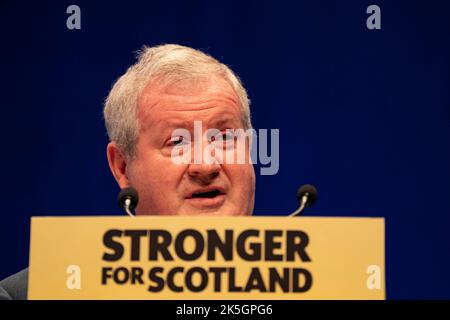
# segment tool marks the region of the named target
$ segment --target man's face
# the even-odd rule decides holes
[[[149,84],[138,101],[138,119],[140,127],[136,149],[136,158],[126,163],[125,176],[120,187],[132,186],[138,190],[140,200],[136,212],[140,215],[246,215],[252,214],[254,202],[255,176],[253,166],[248,160],[245,164],[228,164],[217,161],[195,164],[193,160],[185,164],[176,164],[172,158],[173,148],[179,148],[180,140],[173,138],[174,129],[185,129],[189,131],[194,146],[194,121],[201,121],[202,132],[213,128],[225,133],[225,129],[234,129],[243,128],[239,101],[233,89],[225,80],[218,78],[211,78],[194,83],[181,85],[162,86],[155,82]],[[203,149],[211,142],[202,137],[195,137],[201,140]],[[237,152],[237,147],[225,152]],[[248,152],[249,143],[246,147]]]

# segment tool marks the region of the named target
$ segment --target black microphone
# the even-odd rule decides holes
[[[132,212],[136,207],[138,203],[139,199],[137,190],[132,187],[128,187],[121,190],[118,196],[118,201],[119,207],[123,210],[130,216],[135,216]]]
[[[289,215],[290,217],[294,216],[298,216],[306,207],[310,207],[311,206],[316,202],[317,196],[318,193],[316,188],[313,185],[307,184],[300,187],[297,192],[297,198],[299,202],[300,206],[299,207],[296,211]]]

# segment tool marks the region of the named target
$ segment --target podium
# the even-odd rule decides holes
[[[177,216],[115,217],[32,217],[28,299],[155,299],[159,300],[230,299],[261,300],[336,299],[385,299],[385,269],[384,218],[292,217],[183,217]]]

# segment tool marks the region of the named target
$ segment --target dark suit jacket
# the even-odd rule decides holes
[[[28,268],[27,268],[1,281],[0,282],[0,300],[27,300],[28,276]]]

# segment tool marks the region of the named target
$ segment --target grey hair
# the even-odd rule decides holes
[[[250,103],[246,91],[237,75],[228,67],[207,54],[189,47],[173,44],[168,44],[152,47],[145,46],[137,55],[137,62],[128,69],[115,83],[106,99],[103,112],[105,123],[110,141],[114,141],[125,156],[131,159],[135,157],[139,128],[137,117],[137,107],[139,99],[147,85],[153,80],[163,81],[165,83],[172,83],[185,80],[189,81],[203,77],[216,76],[223,78],[232,86],[239,100],[243,125],[245,130],[252,128],[250,116]]]

